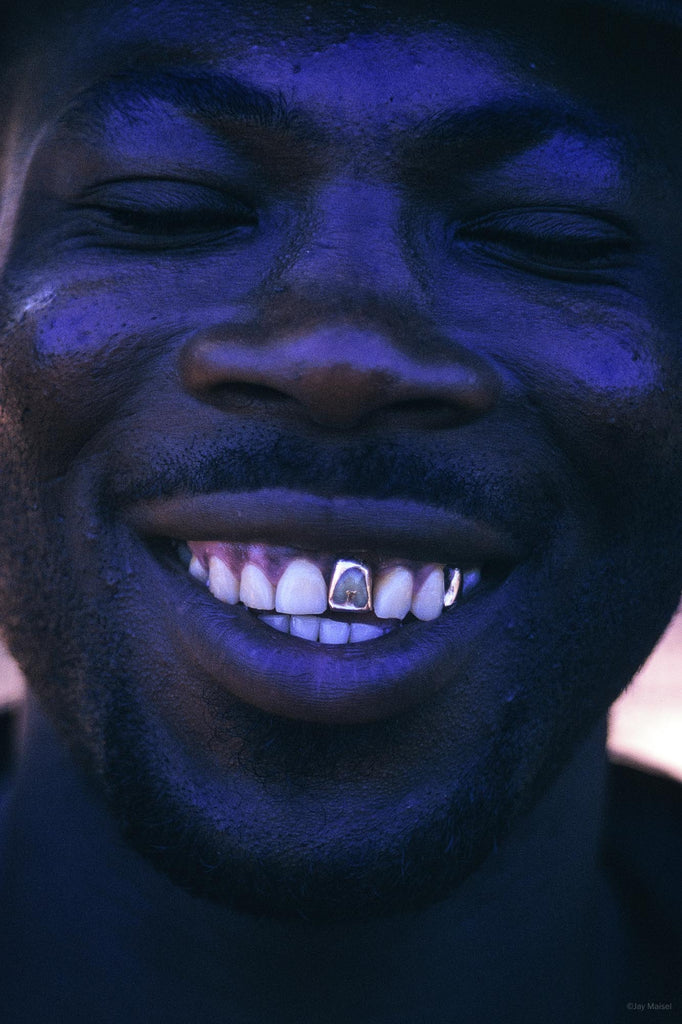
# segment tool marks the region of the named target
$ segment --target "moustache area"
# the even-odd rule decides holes
[[[396,499],[420,503],[483,521],[520,539],[531,530],[545,537],[566,502],[563,472],[536,443],[532,449],[511,431],[491,444],[458,436],[455,443],[446,438],[424,442],[405,435],[382,439],[352,437],[308,436],[267,426],[218,431],[210,436],[173,439],[156,434],[130,442],[120,434],[104,457],[97,457],[98,511],[106,519],[120,508],[157,499],[219,492],[237,493],[279,488],[326,497],[357,497],[377,500]]]

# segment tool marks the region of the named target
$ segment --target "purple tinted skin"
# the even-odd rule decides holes
[[[485,1019],[549,1019],[537,977],[572,991],[552,1019],[577,1020],[598,991],[609,999],[622,963],[607,984],[589,975],[594,948],[617,940],[592,853],[598,840],[603,715],[650,650],[674,610],[682,582],[680,444],[682,202],[674,99],[665,82],[618,56],[619,48],[555,11],[546,22],[519,6],[512,34],[507,3],[481,20],[422,22],[417,14],[150,2],[111,5],[42,41],[40,69],[11,75],[2,230],[2,467],[11,483],[0,496],[3,531],[0,616],[43,710],[32,704],[23,773],[5,830],[13,883],[5,901],[25,970],[50,956],[39,993],[28,993],[17,970],[17,1006],[92,1010],[111,989],[119,1019],[187,1020],[190,1006],[246,1020],[360,1020],[370,1000],[376,1020],[452,1020],[455,1007]],[[243,610],[219,605],[175,561],[167,539],[227,538],[234,521],[245,539],[369,552],[490,566],[490,585],[452,614],[355,648],[319,648],[268,631]],[[47,939],[73,915],[88,954],[78,968]],[[46,865],[55,879],[47,898],[24,897]],[[147,861],[122,847],[112,820]],[[386,924],[358,921],[391,912],[404,915]],[[489,853],[509,831],[502,855]]]

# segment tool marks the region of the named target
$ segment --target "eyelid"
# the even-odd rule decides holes
[[[260,213],[252,202],[245,202],[230,190],[183,179],[135,176],[130,178],[110,180],[94,184],[72,205],[80,214],[79,223],[96,244],[128,249],[169,251],[222,240],[240,241],[252,236],[260,221]]]
[[[599,210],[586,210],[557,206],[522,206],[502,209],[470,218],[453,225],[457,231],[471,231],[497,228],[502,231],[522,228],[530,233],[549,227],[559,232],[564,229],[576,237],[581,234],[586,238],[599,234],[602,238],[611,237],[614,241],[623,240],[632,240],[632,230],[610,213]]]
[[[623,266],[634,250],[637,241],[634,232],[609,212],[562,207],[524,206],[493,211],[459,222],[451,222],[448,233],[450,244],[461,243],[495,260],[527,271],[560,276],[589,275]]]
[[[130,178],[119,178],[97,183],[91,186],[80,195],[77,201],[78,205],[105,205],[108,201],[110,205],[134,205],[136,200],[148,202],[158,196],[163,200],[181,199],[185,202],[189,200],[196,200],[198,204],[217,200],[248,203],[241,190],[220,188],[212,184],[170,177],[135,176]]]

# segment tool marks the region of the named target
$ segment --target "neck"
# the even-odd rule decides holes
[[[605,767],[603,726],[590,737],[534,810],[450,899],[420,913],[369,922],[328,926],[258,920],[232,913],[181,892],[122,843],[106,811],[67,756],[52,729],[35,705],[30,705],[17,780],[4,819],[0,901],[11,945],[0,961],[11,966],[18,1019],[61,1019],[95,1019],[104,1000],[113,1019],[174,1021],[225,1019],[253,1022],[323,1021],[328,1024],[367,1019],[379,1022],[515,1019],[569,1021],[595,1016],[594,992],[606,993],[604,979],[590,975],[599,945],[612,941],[615,925],[598,861]]]

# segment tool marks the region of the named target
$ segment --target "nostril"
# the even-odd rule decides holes
[[[292,399],[286,394],[276,388],[255,383],[241,382],[225,382],[215,384],[205,390],[202,396],[203,400],[222,409],[237,408],[242,409],[257,405],[261,407],[267,404],[281,404]]]
[[[463,425],[478,418],[478,411],[462,405],[457,405],[444,400],[424,398],[417,398],[398,401],[382,409],[377,410],[374,414],[377,420],[391,421],[392,425],[403,425],[407,427],[431,430],[446,429]]]

